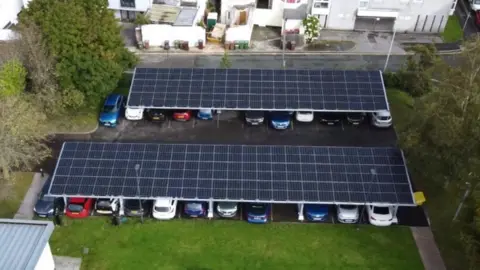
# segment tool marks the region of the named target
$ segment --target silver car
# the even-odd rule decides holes
[[[217,205],[216,210],[219,216],[226,218],[230,218],[235,217],[238,209],[237,203],[229,202],[219,202]]]

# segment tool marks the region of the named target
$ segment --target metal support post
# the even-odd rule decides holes
[[[140,172],[139,174],[140,168],[140,164],[135,164],[135,167],[134,167],[136,174],[137,193],[137,197],[138,197],[141,214],[141,222],[143,225],[144,221],[144,211],[142,203],[140,196],[140,184],[139,186],[140,178]]]
[[[396,30],[395,28],[393,34],[389,49],[386,60],[384,67],[383,72],[386,72],[386,68],[387,70],[389,60],[393,46],[393,45],[395,38],[396,34]]]
[[[302,203],[300,204],[298,204],[298,220],[300,221],[304,221],[304,214],[303,216],[304,208],[304,204]]]
[[[209,203],[209,206],[207,216],[210,219],[212,219],[214,215],[213,216],[214,206],[214,202],[215,201],[211,200],[207,203]]]

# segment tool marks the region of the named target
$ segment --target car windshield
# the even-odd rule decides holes
[[[475,4],[480,4],[480,0],[475,0],[474,3]]]
[[[111,206],[110,200],[98,200],[97,203],[97,207],[106,208],[112,207]]]
[[[377,214],[386,215],[390,213],[389,208],[387,207],[382,207],[376,206],[374,207],[373,208],[373,212]]]
[[[297,113],[301,114],[305,114],[310,115],[314,113],[310,111],[300,111]]]
[[[290,118],[290,114],[287,112],[274,112],[276,113],[272,113],[272,118],[282,119],[283,121],[283,119],[288,120]]]
[[[322,118],[328,120],[339,120],[341,118],[340,114],[334,113],[326,113],[321,115]]]
[[[155,211],[160,212],[169,212],[170,210],[170,208],[169,207],[161,206],[157,207],[159,206],[155,207]]]
[[[390,117],[386,116],[382,116],[378,118],[381,120],[386,120],[384,121],[389,120],[390,120]]]
[[[46,194],[42,194],[41,196],[41,200],[44,201],[49,202],[53,202],[55,198],[51,196],[47,196]]]
[[[190,210],[199,211],[197,210],[202,210],[202,204],[200,203],[188,203],[187,208]]]
[[[81,212],[83,209],[83,205],[79,204],[70,204],[69,203],[68,208],[71,212]]]
[[[236,203],[232,203],[226,202],[224,203],[219,203],[218,206],[220,209],[226,210],[235,209],[237,205]]]
[[[249,118],[260,118],[264,117],[264,113],[261,111],[247,111],[245,114],[246,117]]]
[[[362,118],[364,116],[360,113],[349,113],[348,116],[349,118],[358,119]]]
[[[256,215],[261,215],[265,214],[266,210],[266,206],[264,205],[250,205],[249,210],[250,213]]]
[[[159,110],[150,110],[149,113],[150,115],[155,116],[162,116],[163,114],[163,112]]]
[[[108,113],[114,112],[115,110],[115,106],[113,105],[105,105],[103,108],[103,112]]]
[[[129,209],[140,209],[140,205],[139,200],[126,200],[125,203],[125,207]]]
[[[357,208],[357,206],[353,205],[341,205],[339,206],[343,209],[352,210]]]

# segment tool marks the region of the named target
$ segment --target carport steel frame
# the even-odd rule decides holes
[[[159,107],[151,106],[153,107],[147,106],[128,106],[128,102],[130,99],[131,92],[133,85],[135,77],[136,71],[136,67],[133,72],[132,80],[130,85],[128,94],[126,107],[133,109],[154,109],[177,110],[198,110],[207,109],[225,111],[264,111],[267,109],[259,108],[239,108],[231,109],[233,108],[201,107]],[[302,111],[325,112],[337,112],[342,113],[367,112],[372,113],[376,110],[369,111],[371,110],[322,110],[307,108],[292,108],[287,110],[283,109],[268,109],[268,111],[279,111],[281,112],[294,110],[295,111]],[[378,70],[382,76],[380,76],[387,108],[387,111],[390,111],[386,90],[382,70]]]

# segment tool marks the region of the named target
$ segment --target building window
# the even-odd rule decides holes
[[[135,0],[120,0],[120,6],[123,7],[131,8],[135,8]]]
[[[272,0],[258,0],[257,3],[257,8],[264,9],[271,9],[272,7],[272,3],[271,5]]]
[[[360,0],[359,3],[359,8],[363,9],[367,9],[369,4],[369,0]]]
[[[329,0],[318,0],[314,2],[314,8],[318,8],[327,9],[329,8]]]

